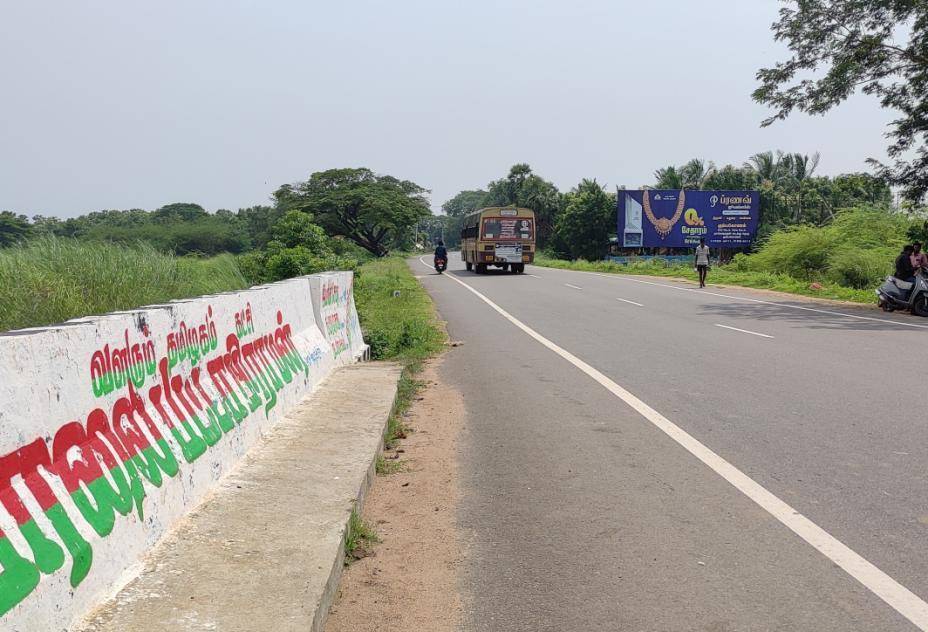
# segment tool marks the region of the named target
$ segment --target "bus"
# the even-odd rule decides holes
[[[468,215],[463,219],[461,235],[461,254],[467,270],[473,270],[478,274],[486,273],[489,265],[517,274],[524,273],[525,264],[534,261],[535,245],[535,217],[532,209],[512,207],[490,207],[478,210]]]

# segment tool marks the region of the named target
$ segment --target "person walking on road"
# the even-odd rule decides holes
[[[699,245],[695,250],[695,255],[694,264],[699,276],[699,287],[704,289],[709,266],[709,257],[710,249],[705,243],[705,239],[701,237]]]

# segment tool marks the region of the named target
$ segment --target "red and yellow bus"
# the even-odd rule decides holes
[[[466,263],[466,270],[474,270],[478,274],[486,273],[488,266],[494,266],[517,274],[524,273],[525,264],[533,262],[535,250],[535,219],[534,212],[526,208],[504,207],[485,208],[465,216],[462,224],[461,239],[462,260]]]

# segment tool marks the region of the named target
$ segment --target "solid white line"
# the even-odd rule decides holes
[[[714,324],[718,327],[749,334],[766,338],[774,338],[774,336],[747,330],[729,326],[720,324]]]
[[[528,276],[536,278],[543,278],[539,276],[534,274],[528,274],[525,276]]]
[[[616,298],[616,300],[620,301],[634,305],[641,307],[643,307],[643,304],[633,301],[626,299],[620,298]]]
[[[600,273],[576,270],[565,270],[557,268],[551,269],[569,272],[575,272],[583,274],[589,274],[602,277],[622,280],[700,294],[705,294],[739,301],[743,301],[823,314],[848,318],[892,324],[907,327],[928,329],[927,325],[874,317],[863,316],[827,310],[744,297],[723,294],[709,291],[702,289],[677,286],[634,278],[629,275]]]
[[[474,288],[452,275],[446,277],[460,284],[525,333],[579,369],[628,405],[690,453],[809,544],[837,565],[920,629],[928,632],[928,604],[895,580],[773,494],[723,458],[598,370],[541,335],[517,319]]]
[[[579,290],[580,290],[584,289],[581,287],[566,283],[564,285],[571,288]]]

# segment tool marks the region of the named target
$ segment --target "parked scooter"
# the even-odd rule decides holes
[[[435,263],[434,267],[438,274],[442,274],[447,268],[447,260],[443,258],[436,258],[434,263]]]
[[[887,277],[882,285],[876,292],[879,298],[879,305],[883,311],[890,312],[897,310],[906,310],[920,316],[928,316],[928,275],[923,271],[919,271],[916,275],[914,283],[904,282],[892,276]]]

